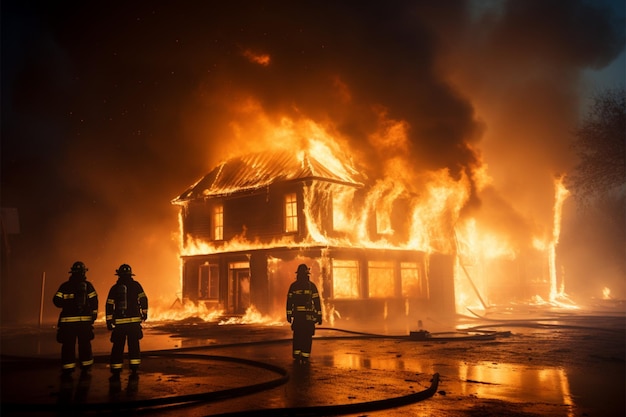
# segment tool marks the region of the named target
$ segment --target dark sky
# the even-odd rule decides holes
[[[8,236],[10,255],[2,278],[3,318],[37,320],[41,277],[46,272],[46,303],[75,260],[84,260],[102,298],[114,281],[115,268],[129,262],[153,299],[173,302],[178,287],[177,209],[169,202],[235,149],[243,151],[254,145],[255,137],[238,138],[232,126],[246,123],[245,104],[251,99],[271,118],[283,115],[329,123],[349,141],[348,150],[377,177],[383,174],[381,151],[367,139],[380,128],[381,108],[387,120],[405,121],[410,128],[407,155],[421,171],[448,168],[454,177],[487,165],[495,181],[489,195],[477,196],[471,203],[491,214],[502,209],[513,213],[502,222],[512,224],[519,218],[542,222],[551,198],[548,179],[571,168],[570,132],[577,122],[584,96],[595,85],[583,75],[610,65],[624,51],[624,5],[620,2],[534,0],[505,2],[421,1],[246,1],[54,2],[2,1],[2,127],[1,150],[2,206],[18,209],[20,233]],[[250,56],[270,56],[270,65],[256,64]],[[16,314],[7,299],[19,300]]]

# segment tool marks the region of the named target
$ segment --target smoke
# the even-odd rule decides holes
[[[490,219],[486,224],[511,237],[519,248],[529,247],[534,237],[542,238],[550,234],[555,177],[571,172],[575,161],[571,148],[572,134],[584,109],[587,81],[583,76],[587,70],[603,68],[624,51],[624,4],[611,11],[606,3],[572,2],[565,4],[553,1],[501,3],[488,5],[472,16],[469,25],[446,39],[447,48],[442,63],[451,81],[470,97],[478,118],[485,121],[486,128],[480,144],[481,156],[492,179],[490,187],[479,195],[483,203],[474,215],[483,219]],[[571,197],[566,202],[558,270],[559,277],[565,278],[566,289],[582,299],[590,296],[601,298],[601,285],[609,286],[617,298],[625,297],[623,259],[619,249],[625,242],[615,237],[615,226],[609,226],[602,219],[608,212],[584,213],[575,210],[575,201]],[[492,204],[494,197],[510,206],[510,211]]]
[[[2,299],[21,299],[19,308],[3,302],[3,318],[35,319],[39,296],[33,294],[42,272],[47,272],[47,301],[75,260],[85,261],[102,299],[114,281],[113,271],[122,263],[130,263],[151,298],[175,301],[179,276],[176,242],[177,210],[169,201],[227,156],[266,145],[252,136],[260,108],[266,123],[280,123],[280,118],[310,119],[326,125],[345,142],[345,148],[373,179],[384,177],[389,159],[403,157],[416,173],[447,168],[454,179],[466,175],[472,182],[473,194],[466,211],[473,215],[500,219],[492,224],[526,243],[544,225],[551,225],[552,179],[571,168],[570,133],[578,118],[582,70],[606,67],[624,48],[624,35],[617,32],[607,8],[583,1],[465,2],[392,1],[388,2],[230,2],[159,2],[97,5],[3,2],[2,141],[2,206],[19,208],[21,233],[10,237],[9,273],[3,276]],[[486,188],[477,186],[476,171],[486,170],[493,181]],[[380,133],[401,131],[401,140]]]

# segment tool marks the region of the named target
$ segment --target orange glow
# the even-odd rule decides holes
[[[483,398],[505,399],[510,398],[512,392],[524,392],[535,401],[558,401],[567,406],[572,406],[573,402],[566,371],[559,368],[547,368],[535,370],[529,369],[520,372],[519,366],[505,363],[482,362],[474,365],[468,365],[464,363],[459,365],[459,379],[466,381],[477,381],[489,383],[482,383],[465,384],[463,395],[474,395]],[[540,390],[534,389],[531,394],[527,391],[529,386],[535,387],[540,386]]]
[[[177,302],[170,304],[166,302],[153,301],[151,300],[149,319],[151,321],[176,321],[192,317],[200,319],[207,322],[214,321],[222,315],[223,311],[220,310],[210,309],[202,303],[195,304],[188,302],[185,303]]]
[[[556,302],[558,297],[562,297],[565,295],[563,290],[559,292],[557,289],[556,254],[556,247],[559,241],[561,227],[563,203],[570,193],[565,187],[563,183],[563,178],[560,177],[555,180],[555,199],[553,213],[553,225],[552,238],[548,248],[550,281],[550,302]]]
[[[304,188],[302,212],[308,235],[296,242],[292,233],[270,242],[261,242],[254,236],[248,236],[245,228],[233,239],[226,241],[207,241],[186,237],[181,245],[181,255],[187,256],[276,247],[307,247],[313,245],[379,249],[415,250],[427,253],[456,254],[455,288],[457,311],[465,311],[465,307],[490,304],[489,291],[491,286],[505,287],[511,276],[501,265],[516,265],[521,251],[511,234],[485,224],[489,219],[481,219],[463,212],[472,194],[492,186],[493,181],[485,164],[478,164],[472,172],[461,171],[454,178],[448,169],[430,170],[421,169],[408,160],[407,124],[403,121],[388,120],[384,110],[380,110],[379,130],[368,137],[369,143],[380,150],[383,176],[372,180],[364,179],[364,187],[360,188],[313,180]],[[355,166],[347,140],[338,133],[332,124],[325,125],[305,117],[295,118],[286,116],[270,117],[255,100],[249,99],[238,103],[243,122],[232,123],[234,137],[247,145],[239,153],[274,150],[291,152],[304,167],[310,157],[336,174],[340,181],[360,175]],[[531,241],[539,259],[549,258],[550,302],[556,302],[555,249],[559,239],[562,205],[568,194],[561,178],[556,181],[552,237],[548,242],[536,237]],[[355,281],[358,266],[350,267],[337,263],[332,266],[335,298],[388,297],[395,296],[382,288],[369,288],[370,294],[359,294],[359,286]],[[413,288],[423,296],[427,296],[427,284],[418,283],[421,272],[415,271],[403,278],[403,288]],[[388,270],[377,268],[373,282],[388,283]],[[332,225],[325,224],[319,207],[332,207]],[[245,319],[265,321],[251,310]],[[330,311],[327,315],[331,322],[337,311]],[[538,294],[527,296],[539,300],[543,298]],[[543,282],[540,275],[529,278]]]
[[[220,325],[245,324],[262,324],[272,326],[282,326],[286,323],[282,320],[278,320],[272,317],[261,314],[254,306],[250,306],[246,311],[244,315],[240,317],[232,317],[228,319],[222,320],[217,324]]]
[[[565,415],[570,416],[574,415],[572,408],[574,404],[570,387],[569,378],[565,370],[557,367],[538,369],[517,364],[488,361],[475,363],[450,359],[443,359],[451,374],[457,373],[460,381],[461,396],[474,396],[485,399],[503,400],[508,401],[513,395],[522,395],[534,402],[563,404],[565,409]],[[333,366],[343,369],[352,370],[372,369],[389,371],[389,375],[396,375],[400,373],[409,371],[418,374],[430,374],[442,363],[433,363],[430,359],[423,357],[410,358],[405,356],[401,358],[382,355],[372,356],[357,352],[346,352],[331,357]]]
[[[243,52],[243,56],[245,57],[251,62],[264,66],[268,66],[271,62],[271,58],[269,54],[260,53],[256,53],[250,50],[246,50]]]
[[[333,263],[334,280],[333,278],[333,297],[337,299],[354,299],[360,297],[358,283],[358,262],[353,260],[335,260]]]

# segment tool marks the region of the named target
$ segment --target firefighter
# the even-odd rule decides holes
[[[107,330],[112,331],[110,340],[113,344],[110,359],[110,367],[113,379],[118,379],[123,366],[123,357],[126,340],[128,344],[129,365],[132,375],[136,376],[141,361],[140,354],[140,341],[143,337],[141,322],[147,320],[148,312],[148,299],[140,283],[132,278],[134,275],[131,268],[128,264],[123,264],[115,271],[118,278],[117,283],[110,288],[106,303],[106,318]]]
[[[286,312],[287,320],[291,325],[293,333],[293,358],[296,363],[308,363],[310,357],[312,344],[312,337],[315,332],[315,324],[322,324],[322,315],[320,299],[318,290],[315,284],[309,280],[310,271],[306,264],[300,264],[297,269],[296,274],[296,281],[291,284],[287,296]]]
[[[91,282],[87,281],[86,274],[87,268],[83,262],[77,261],[72,265],[68,281],[62,283],[53,298],[54,305],[62,309],[59,317],[57,329],[57,341],[62,344],[61,354],[62,370],[62,375],[70,378],[76,367],[76,342],[78,342],[78,351],[81,371],[87,374],[94,362],[91,343],[94,337],[93,324],[97,317],[98,309],[98,299],[96,291]]]

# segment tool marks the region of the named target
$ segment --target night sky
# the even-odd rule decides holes
[[[600,88],[624,86],[624,1],[559,1],[553,0],[440,2],[416,1],[302,1],[52,2],[2,1],[2,70],[1,207],[18,209],[19,233],[6,236],[10,251],[2,275],[2,320],[37,321],[42,274],[46,272],[45,316],[57,316],[49,301],[74,261],[83,260],[102,299],[115,280],[114,271],[122,263],[130,263],[152,300],[171,304],[178,294],[177,208],[169,202],[229,155],[264,146],[255,136],[250,108],[259,109],[270,120],[307,118],[330,126],[347,141],[346,150],[375,177],[383,175],[382,161],[397,155],[384,153],[368,139],[387,121],[404,121],[409,127],[409,144],[405,154],[419,171],[448,168],[454,177],[486,167],[495,181],[487,194],[473,197],[467,210],[501,218],[502,227],[520,228],[546,222],[550,214],[552,179],[575,166],[570,135],[584,110],[585,99]]]

